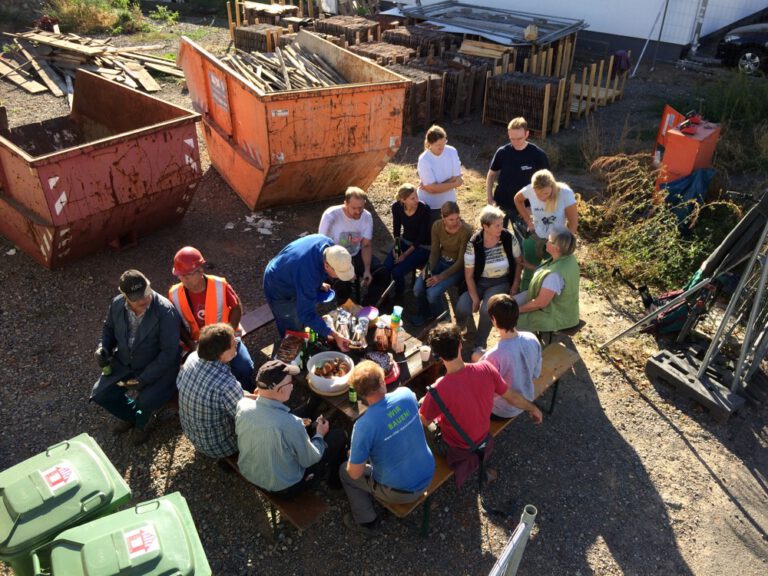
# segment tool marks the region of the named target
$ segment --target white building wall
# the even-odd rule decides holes
[[[538,0],[531,2],[516,0],[459,0],[465,4],[472,4],[481,7],[504,9],[550,16],[584,20],[589,26],[588,31],[639,38],[647,38],[666,0],[584,0],[578,3],[571,0]],[[682,45],[690,43],[693,38],[695,21],[701,0],[669,0],[661,41]],[[762,9],[768,8],[768,0],[709,0],[701,35],[705,35]],[[651,35],[654,41],[658,36],[661,17]],[[422,5],[426,6],[443,0],[422,0]],[[400,0],[405,4],[415,4],[415,0]]]

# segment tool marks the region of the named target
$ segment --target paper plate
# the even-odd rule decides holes
[[[368,318],[371,324],[376,321],[379,315],[379,310],[372,306],[366,306],[360,310],[357,315],[359,319],[364,317]]]
[[[317,292],[316,301],[319,303],[326,303],[330,302],[335,298],[336,294],[333,289],[329,289],[327,292],[320,290]]]

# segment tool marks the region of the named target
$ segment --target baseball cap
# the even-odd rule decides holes
[[[126,271],[121,275],[119,283],[119,290],[125,295],[128,300],[133,301],[143,299],[151,294],[150,281],[138,270],[132,269]]]
[[[270,360],[261,366],[257,373],[256,380],[257,386],[262,389],[271,390],[285,379],[286,374],[293,375],[297,375],[300,371],[297,365],[288,364],[280,360]]]
[[[343,246],[334,245],[329,247],[325,251],[325,259],[328,264],[334,271],[340,280],[345,281],[350,281],[356,276],[352,264],[352,259],[349,253]]]

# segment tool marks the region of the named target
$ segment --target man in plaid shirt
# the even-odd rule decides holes
[[[183,431],[197,450],[212,458],[223,458],[238,453],[235,429],[235,416],[238,401],[244,396],[242,387],[232,373],[228,364],[235,355],[237,345],[233,328],[227,323],[216,323],[204,327],[201,331],[197,350],[191,353],[182,367],[177,378],[177,385],[179,392],[179,414]]]

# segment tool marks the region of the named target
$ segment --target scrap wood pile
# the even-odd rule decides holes
[[[70,34],[59,34],[37,30],[30,32],[7,35],[13,38],[14,46],[0,58],[0,77],[34,94],[48,91],[58,97],[72,94],[72,81],[78,69],[87,70],[108,79],[148,92],[155,92],[162,89],[146,69],[164,74],[183,77],[183,73],[174,62],[142,53],[159,46],[138,46],[123,48],[111,47],[108,40],[98,40]]]
[[[274,53],[247,53],[239,50],[234,54],[225,57],[220,60],[226,63],[264,92],[274,92],[328,87],[348,83],[346,79],[321,57],[295,43],[283,48],[276,48]]]
[[[424,57],[431,55],[440,55],[446,50],[451,49],[453,42],[453,35],[424,26],[399,26],[383,32],[382,37],[384,41],[409,47],[415,49],[418,55]]]
[[[408,47],[396,45],[385,42],[365,42],[348,48],[351,52],[368,58],[380,64],[386,65],[390,64],[403,63],[415,57],[415,51]]]
[[[377,22],[358,16],[333,16],[333,17],[314,21],[316,31],[344,38],[351,44],[380,39],[380,30]]]

